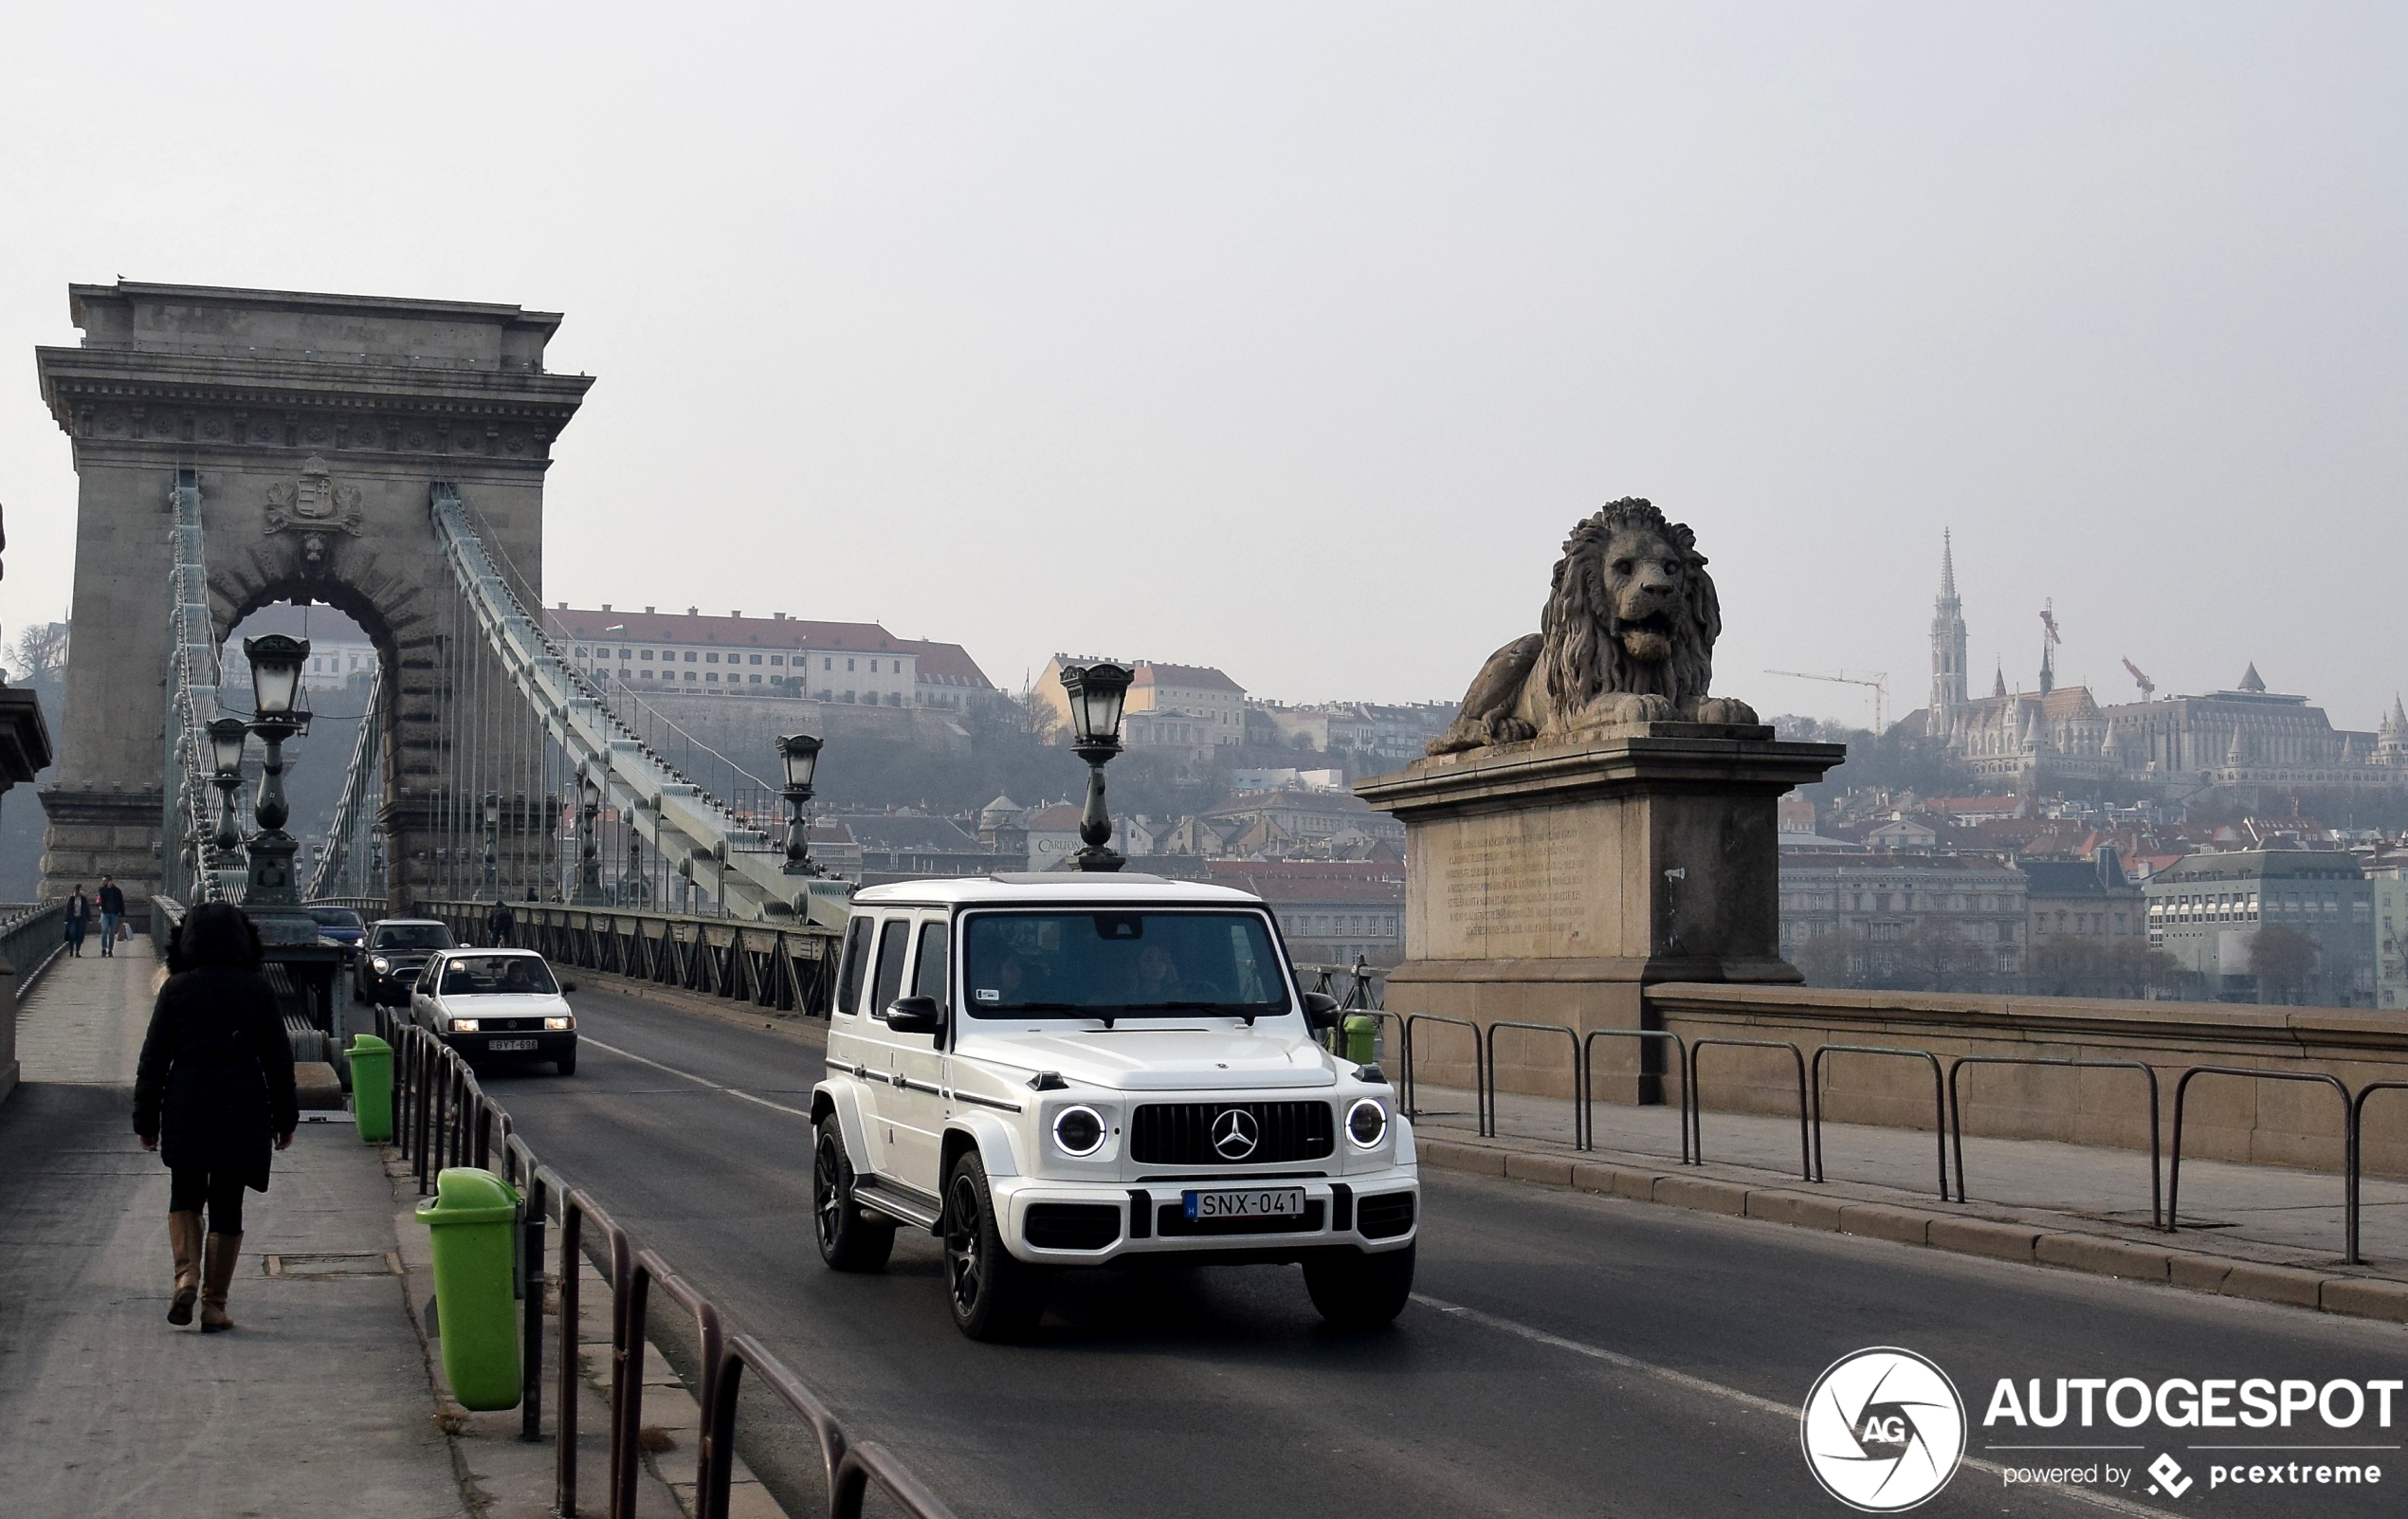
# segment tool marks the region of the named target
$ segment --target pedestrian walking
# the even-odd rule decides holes
[[[485,923],[491,947],[503,948],[512,947],[515,925],[515,916],[506,900],[499,895],[487,915]]]
[[[159,991],[137,1067],[133,1124],[145,1150],[156,1150],[171,1172],[170,1236],[176,1275],[168,1320],[178,1327],[191,1323],[197,1294],[204,1333],[232,1329],[225,1306],[243,1240],[243,1192],[268,1190],[272,1149],[286,1149],[300,1119],[291,1050],[273,991],[261,974],[262,943],[257,929],[241,907],[214,902],[193,907],[170,945],[169,977]]]
[[[78,882],[73,888],[65,908],[64,940],[71,957],[80,958],[82,945],[87,929],[92,903]]]
[[[100,956],[114,958],[114,944],[118,942],[125,911],[125,903],[122,889],[115,884],[112,876],[103,874],[97,895],[101,936]]]

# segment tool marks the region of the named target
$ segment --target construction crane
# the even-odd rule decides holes
[[[2143,703],[2152,699],[2155,687],[2154,682],[2126,656],[2123,661],[2124,666],[2134,679],[2142,693]]]
[[[1870,678],[1848,676],[1844,671],[1834,674],[1769,669],[1764,673],[1833,683],[1848,684],[1869,687],[1873,693],[1874,716],[1874,730],[1876,737],[1887,731],[1888,677],[1886,672],[1878,672]]]

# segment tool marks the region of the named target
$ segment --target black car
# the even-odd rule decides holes
[[[447,925],[435,920],[388,919],[372,924],[354,954],[352,992],[354,1001],[407,1007],[412,985],[433,954],[454,947],[454,941]]]

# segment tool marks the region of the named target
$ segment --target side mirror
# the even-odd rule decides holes
[[[1317,1031],[1336,1028],[1339,1023],[1339,1001],[1325,993],[1307,992],[1303,995],[1303,1012],[1308,1027]]]
[[[899,997],[886,1010],[885,1020],[890,1031],[900,1034],[938,1034],[943,1025],[943,1011],[933,997],[922,996]]]
[[[563,996],[578,991],[578,983],[564,980],[559,983],[559,990]]]

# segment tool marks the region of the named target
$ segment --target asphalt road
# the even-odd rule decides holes
[[[1390,1330],[1346,1335],[1322,1325],[1293,1267],[1075,1272],[1056,1279],[1048,1318],[1032,1344],[995,1347],[964,1341],[946,1319],[936,1242],[905,1234],[885,1274],[845,1277],[823,1270],[810,1242],[808,1107],[819,1055],[795,1040],[591,989],[578,995],[582,1062],[576,1078],[494,1071],[486,1083],[537,1148],[796,1369],[856,1435],[888,1444],[962,1515],[1495,1514],[1841,1514],[1802,1458],[1796,1411],[1825,1366],[1862,1346],[1903,1345],[1943,1366],[1968,1404],[1970,1456],[2000,1466],[2108,1464],[2132,1472],[2120,1510],[2295,1515],[2398,1511],[2408,1395],[2399,1398],[2392,1426],[2270,1429],[1984,1428],[1980,1421],[1998,1379],[2141,1378],[2381,1379],[2408,1376],[2408,1329],[1538,1187],[1428,1172],[1416,1302]],[[2298,1454],[2192,1450],[2214,1442],[2378,1447],[2306,1457],[2381,1465],[2381,1487],[2208,1487],[2211,1463],[2300,1460]],[[2100,1514],[2119,1510],[2058,1489],[2009,1486],[1998,1471],[1969,1464],[1920,1513]],[[739,1443],[772,1486],[810,1487],[795,1444],[757,1400]],[[2164,1452],[2183,1466],[2184,1496],[2148,1496],[2147,1465]],[[2124,1449],[2048,1452],[1996,1447],[2076,1444]]]

